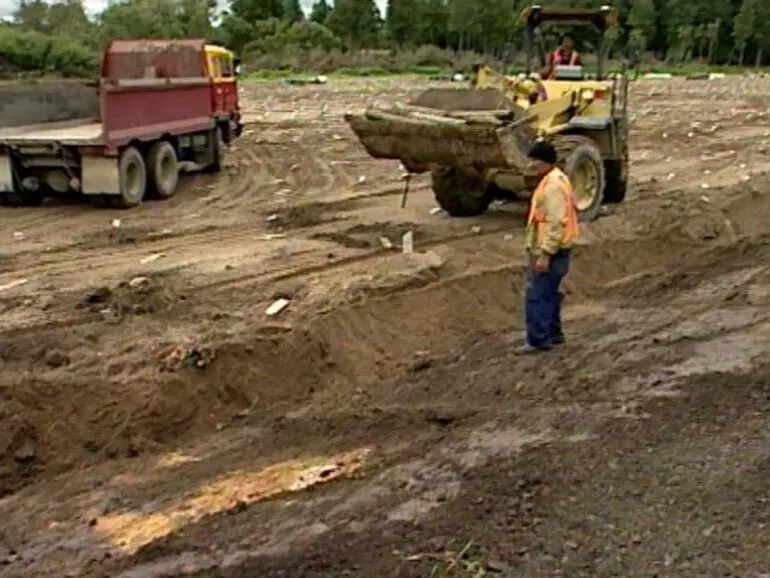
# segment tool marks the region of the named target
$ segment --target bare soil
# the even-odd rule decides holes
[[[370,159],[345,125],[341,114],[377,101],[407,100],[426,87],[405,79],[336,81],[320,86],[254,85],[242,87],[248,125],[221,174],[190,177],[177,197],[124,212],[56,202],[34,209],[4,209],[0,261],[0,478],[0,575],[45,577],[464,576],[762,576],[770,572],[770,315],[770,221],[768,80],[734,78],[714,81],[638,81],[632,88],[632,184],[628,200],[586,227],[567,286],[568,343],[545,356],[519,358],[511,352],[522,329],[522,206],[506,203],[477,219],[452,219],[435,210],[427,179],[419,178],[403,210],[399,163]],[[402,234],[412,231],[416,253],[401,254]],[[273,317],[265,311],[278,298],[290,303]]]
[[[99,118],[99,102],[96,88],[85,81],[41,81],[33,84],[20,84],[14,83],[0,84],[0,127],[4,128],[50,122],[55,122],[94,118]]]

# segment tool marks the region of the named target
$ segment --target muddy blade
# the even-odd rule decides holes
[[[507,135],[493,125],[459,123],[453,124],[395,116],[375,118],[369,113],[358,115],[346,115],[345,119],[369,154],[376,158],[400,160],[408,170],[421,172],[437,166],[454,167],[472,167],[487,168],[517,166],[520,147],[510,144],[519,139],[513,135]]]

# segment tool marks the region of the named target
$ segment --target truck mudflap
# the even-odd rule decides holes
[[[233,134],[236,139],[242,135],[244,126],[242,121],[242,117],[240,112],[236,112],[233,118]]]
[[[458,110],[448,111],[409,105],[398,105],[389,109],[371,108],[360,114],[346,114],[345,119],[368,153],[375,158],[400,160],[406,169],[414,173],[424,172],[439,166],[448,167],[472,167],[476,169],[503,168],[524,168],[527,164],[525,153],[535,135],[524,112],[520,110],[503,109],[497,110]]]

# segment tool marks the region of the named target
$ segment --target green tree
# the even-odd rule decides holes
[[[180,6],[173,0],[130,0],[120,3],[112,4],[100,15],[101,35],[104,40],[114,39],[147,38],[180,38],[186,35],[180,19]]]
[[[289,22],[299,22],[304,20],[305,16],[300,5],[299,0],[284,0],[283,13],[283,19]]]
[[[742,67],[744,63],[746,50],[750,41],[755,37],[757,26],[756,17],[758,16],[754,0],[744,0],[741,5],[739,10],[734,19],[733,35],[739,51],[739,63]]]
[[[679,54],[677,59],[682,60],[690,49],[694,36],[694,31],[692,28],[696,20],[697,6],[692,0],[668,0],[663,11],[663,19],[667,35],[667,43],[669,49],[678,49]],[[683,49],[682,47],[685,40],[687,45]]]
[[[178,10],[178,16],[180,23],[184,35],[190,37],[209,37],[212,28],[211,21],[217,6],[216,0],[180,0]]]
[[[382,25],[382,19],[374,0],[336,0],[333,9],[328,18],[327,25],[333,33],[344,40],[347,46],[354,48],[370,48],[376,45]]]
[[[319,24],[325,24],[332,10],[332,8],[326,0],[318,0],[312,5],[310,17],[310,20]]]
[[[448,33],[455,35],[457,49],[462,51],[470,49],[474,42],[481,32],[476,20],[476,3],[471,0],[449,0],[448,5]]]
[[[385,17],[388,36],[392,43],[398,48],[402,48],[404,45],[416,42],[418,17],[417,16],[418,0],[388,0],[387,4]]]
[[[38,32],[49,33],[52,31],[52,25],[49,17],[50,13],[49,6],[44,0],[21,0],[18,8],[14,14],[14,22],[26,29]]]
[[[655,37],[657,24],[656,19],[656,10],[654,0],[635,0],[632,4],[627,21],[633,31],[638,31],[636,39],[644,39],[644,45],[639,47],[643,50],[647,48],[646,43]]]
[[[714,51],[719,41],[719,37],[721,25],[721,20],[717,19],[716,21],[708,24],[707,27],[706,34],[708,42],[707,55],[707,61],[710,65],[713,63]]]
[[[679,58],[679,62],[685,62],[691,53],[692,48],[695,37],[695,28],[691,25],[681,25],[678,30]]]
[[[253,23],[260,20],[266,20],[270,18],[283,18],[284,14],[284,0],[231,0],[230,9],[230,13],[243,19],[248,22]]]
[[[227,13],[223,15],[220,27],[225,45],[236,52],[240,52],[245,45],[256,37],[255,27],[247,21],[240,17]]]
[[[449,9],[445,0],[420,0],[417,6],[417,25],[414,32],[416,44],[427,45],[446,46],[448,39]]]

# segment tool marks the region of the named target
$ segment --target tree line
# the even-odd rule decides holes
[[[385,14],[381,14],[373,0],[316,0],[309,14],[304,14],[298,0],[232,0],[227,11],[217,13],[216,0],[113,0],[101,14],[88,18],[82,0],[63,0],[51,3],[41,0],[21,0],[11,19],[0,25],[0,75],[32,71],[73,76],[95,71],[101,47],[110,39],[203,37],[239,52],[247,65],[334,68],[342,55],[351,66],[367,60],[360,55],[378,54],[386,65],[402,54],[411,54],[413,65],[447,65],[455,54],[500,56],[504,48],[521,49],[523,39],[518,14],[529,2],[512,0],[388,0]],[[619,25],[608,32],[607,48],[612,56],[624,55],[630,48],[653,56],[656,60],[677,64],[695,60],[709,64],[762,65],[770,52],[770,0],[614,0],[621,16]],[[575,31],[579,46],[588,53],[596,47],[596,35],[589,30]],[[584,7],[598,5],[590,0],[570,0],[544,3]],[[556,32],[548,40],[554,44]]]

